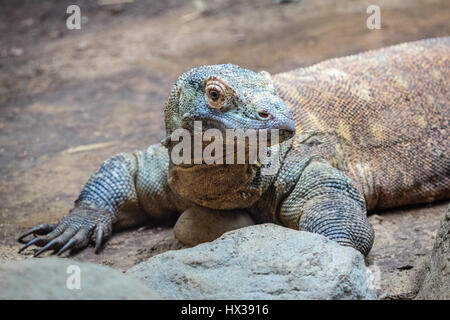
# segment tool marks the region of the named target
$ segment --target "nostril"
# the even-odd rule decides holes
[[[268,112],[264,111],[258,111],[258,115],[260,118],[266,120],[264,119],[268,119],[270,118],[270,114]]]

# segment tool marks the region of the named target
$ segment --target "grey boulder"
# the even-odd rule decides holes
[[[264,224],[243,228],[229,232],[213,242],[201,244],[192,248],[166,252],[156,256],[131,268],[127,272],[142,281],[149,288],[164,298],[175,299],[376,299],[376,292],[371,272],[366,268],[363,256],[355,249],[344,247],[320,235],[290,229],[273,224]]]
[[[76,299],[158,299],[159,297],[135,279],[120,272],[104,266],[67,259],[51,258],[35,259],[15,261],[0,264],[0,299],[31,299],[35,300]]]
[[[441,299],[450,300],[450,206],[449,206],[446,213],[443,218],[441,224],[440,229],[437,234],[431,257],[431,260],[427,269],[425,278],[421,288],[416,298],[417,299],[434,299],[432,300]]]

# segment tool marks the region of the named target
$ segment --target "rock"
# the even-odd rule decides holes
[[[383,211],[381,221],[374,215],[369,215],[369,219],[373,224],[376,236],[372,250],[366,258],[366,262],[374,275],[378,288],[377,295],[379,299],[409,300],[415,298],[421,286],[423,274],[423,265],[429,260],[435,240],[436,232],[439,228],[443,213],[447,208],[448,204],[435,204],[431,207],[427,205],[411,208],[401,208]],[[401,266],[411,265],[413,269],[406,269]],[[407,241],[399,239],[406,234]],[[420,233],[414,230],[420,228]]]
[[[27,18],[21,21],[20,26],[24,28],[31,28],[36,26],[38,21],[30,17]]]
[[[244,211],[213,211],[205,208],[195,207],[187,210],[181,214],[174,228],[175,237],[183,244],[193,246],[201,243],[213,241],[218,238],[226,232],[255,224],[250,215]]]
[[[431,260],[426,272],[423,284],[416,298],[417,299],[431,299],[435,300],[440,299],[450,300],[450,205],[441,222],[440,230],[437,234],[435,242],[431,256]]]
[[[162,297],[173,299],[344,299],[376,299],[372,273],[366,268],[363,256],[355,249],[342,246],[320,235],[290,229],[272,224],[262,224],[248,227],[229,232],[213,242],[205,243],[192,248],[166,252],[139,264],[128,270],[127,274],[133,275]]]
[[[24,49],[22,49],[24,48],[14,47],[10,49],[10,51],[11,55],[15,57],[19,57],[23,55],[24,53]]]
[[[82,40],[84,41],[80,41],[76,46],[76,49],[79,51],[83,51],[89,48],[90,46],[90,45],[89,41]]]
[[[53,258],[42,258],[8,262],[0,265],[0,299],[90,299],[160,299],[157,295],[133,278],[113,269],[104,266],[67,259]],[[80,271],[80,288],[76,289],[77,267]]]

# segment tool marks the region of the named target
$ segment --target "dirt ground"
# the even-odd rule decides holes
[[[106,5],[107,0],[91,1],[59,0],[48,1],[0,1],[0,261],[24,259],[32,256],[33,250],[18,255],[19,244],[15,240],[20,233],[40,223],[56,221],[67,213],[83,185],[103,161],[117,153],[141,149],[164,138],[163,109],[168,92],[179,74],[197,65],[231,62],[254,70],[266,70],[273,73],[310,65],[328,58],[342,56],[412,40],[450,35],[450,2],[445,0],[418,0],[376,1],[381,9],[381,30],[366,29],[366,7],[374,1],[303,0],[299,2],[280,5],[270,0],[229,1],[136,0],[126,4]],[[375,245],[367,260],[380,284],[379,292],[387,299],[411,299],[417,292],[423,263],[427,261],[440,220],[448,203],[372,213],[370,218],[376,229]],[[166,250],[182,248],[171,232],[174,221],[153,222],[144,228],[116,233],[98,256],[89,248],[73,258],[104,264],[123,270]],[[67,30],[65,10],[69,4],[80,4],[83,21],[82,30]]]

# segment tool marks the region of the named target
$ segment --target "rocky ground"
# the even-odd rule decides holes
[[[156,300],[161,298],[149,289],[141,282],[113,269],[93,263],[75,261],[68,259],[60,259],[51,257],[43,259],[33,259],[3,263],[0,267],[0,300],[7,299],[44,300],[61,300],[82,299],[91,300],[95,299],[106,300]],[[77,275],[82,275],[77,279]],[[109,281],[104,281],[105,277]]]
[[[189,249],[168,251],[135,266],[126,272],[137,279],[165,299],[231,299],[242,300],[265,299],[269,300],[280,299],[284,300],[319,299],[376,299],[376,290],[371,272],[367,271],[363,256],[353,248],[341,246],[335,242],[317,234],[294,230],[273,224],[260,224],[228,232],[215,241],[201,244]]]
[[[256,70],[264,69],[273,73],[309,65],[328,58],[346,55],[402,42],[450,34],[450,3],[444,0],[380,1],[382,30],[366,29],[366,8],[372,1],[303,0],[298,3],[279,5],[270,0],[258,1],[193,1],[171,0],[139,1],[118,5],[106,5],[107,1],[19,1],[2,2],[0,13],[0,179],[0,262],[30,258],[33,250],[23,255],[16,254],[19,246],[15,239],[19,233],[40,223],[56,221],[66,214],[86,180],[103,161],[116,153],[141,149],[163,138],[163,108],[169,89],[180,73],[196,65],[230,62]],[[379,280],[379,293],[385,298],[413,299],[419,289],[423,262],[428,260],[440,220],[446,210],[447,202],[438,204],[372,213],[370,218],[376,229],[375,245],[366,262]],[[173,236],[173,221],[152,222],[146,227],[117,233],[99,255],[94,255],[91,248],[77,255],[74,259],[100,263],[123,271],[161,252],[184,247]],[[67,30],[65,23],[67,5],[79,3],[84,18],[81,30]]]
[[[416,299],[443,299],[450,300],[450,205],[446,214],[441,221],[441,225],[437,234],[430,260],[427,263],[424,272],[424,279]]]

